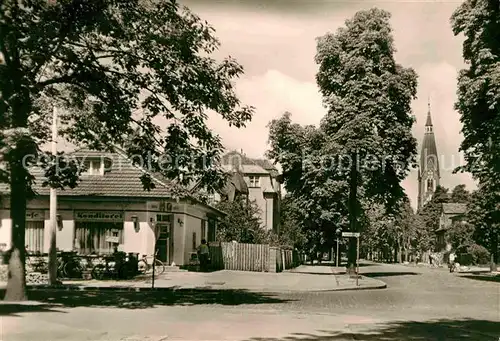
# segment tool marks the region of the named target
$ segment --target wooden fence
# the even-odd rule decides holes
[[[233,270],[263,272],[279,272],[297,266],[299,262],[298,253],[290,249],[283,249],[274,247],[264,244],[250,244],[225,242],[219,243],[212,243],[210,247],[211,267],[215,270]]]

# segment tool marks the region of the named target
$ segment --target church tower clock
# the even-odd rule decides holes
[[[425,132],[421,150],[420,161],[418,172],[418,209],[420,209],[431,199],[434,192],[439,183],[440,178],[439,161],[431,117],[430,102],[428,108],[427,118],[425,126]]]

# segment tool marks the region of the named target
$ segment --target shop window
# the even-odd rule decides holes
[[[76,222],[75,230],[77,243],[76,248],[80,254],[111,254],[114,250],[114,244],[107,241],[107,237],[118,237],[118,244],[123,244],[123,223],[103,222]]]
[[[25,238],[25,244],[26,248],[29,253],[43,253],[44,249],[44,221],[26,221]]]

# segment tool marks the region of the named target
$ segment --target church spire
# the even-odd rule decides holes
[[[431,111],[430,104],[430,98],[428,98],[428,109],[427,118],[425,126],[428,127],[432,127]]]
[[[439,159],[437,151],[431,116],[430,103],[430,97],[428,100],[428,107],[427,118],[425,126],[425,132],[422,144],[420,159],[420,163],[418,180],[419,184],[418,199],[418,207],[421,208],[425,203],[429,201],[436,188],[439,184],[440,176]]]

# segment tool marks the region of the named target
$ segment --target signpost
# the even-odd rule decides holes
[[[358,232],[342,232],[342,237],[352,238],[356,238],[357,240],[357,247],[356,266],[356,286],[358,286],[359,272],[359,244],[360,233]]]
[[[342,237],[353,237],[358,238],[360,237],[360,233],[358,232],[342,232]]]
[[[155,239],[153,256],[152,273],[152,289],[154,289],[155,281],[155,269],[156,257],[158,240],[160,236],[160,232],[161,226],[160,224],[156,223],[155,230]]]
[[[339,265],[339,244],[340,238],[342,234],[342,227],[341,229],[340,227],[336,229],[336,237],[337,235],[336,242],[337,242],[336,249],[336,266],[338,269]]]

